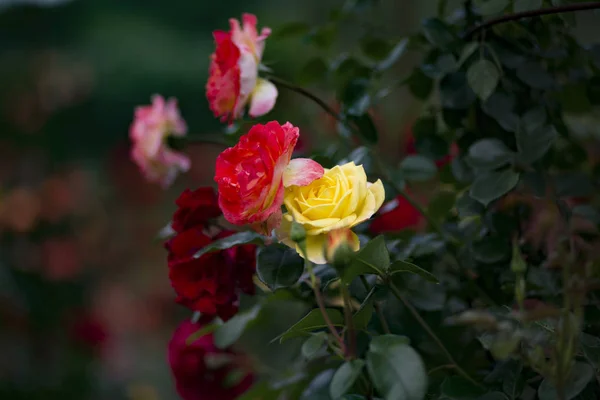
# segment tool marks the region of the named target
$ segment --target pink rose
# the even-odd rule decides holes
[[[169,148],[167,144],[167,139],[170,135],[177,136],[184,136],[187,131],[187,127],[178,110],[176,100],[172,98],[166,101],[159,95],[154,95],[152,99],[152,105],[136,107],[135,117],[130,129],[130,137],[133,143],[131,157],[141,170],[148,181],[160,183],[164,187],[170,186],[178,173],[187,171],[190,167],[190,161],[188,157]]]
[[[213,35],[216,43],[216,50],[211,56],[208,81],[206,85],[206,94],[210,108],[216,117],[220,117],[222,121],[231,122],[241,116],[246,105],[250,103],[249,113],[250,117],[257,117],[265,114],[273,108],[278,94],[277,90],[274,84],[266,80],[258,78],[258,69],[262,56],[266,39],[270,33],[270,28],[263,28],[259,35],[256,27],[257,23],[256,17],[251,14],[244,14],[242,18],[243,28],[236,19],[230,19],[230,32],[214,31]]]

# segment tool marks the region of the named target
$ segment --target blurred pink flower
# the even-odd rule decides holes
[[[250,117],[257,117],[268,113],[274,106],[278,93],[276,86],[267,80],[258,78],[258,68],[261,61],[266,39],[271,33],[270,28],[263,28],[259,35],[257,28],[257,17],[251,14],[243,14],[242,19],[242,27],[237,19],[230,19],[230,32],[217,30],[212,33],[216,43],[216,50],[211,56],[208,81],[206,85],[206,94],[210,108],[216,117],[220,117],[222,121],[232,122],[241,116],[246,105],[250,102],[249,113]]]
[[[190,161],[188,157],[169,148],[166,141],[169,136],[184,136],[187,131],[187,127],[178,110],[176,100],[172,98],[165,101],[163,97],[155,94],[152,98],[152,105],[138,107],[135,111],[135,118],[130,129],[130,137],[133,142],[133,146],[131,156],[149,181],[160,183],[164,189],[171,184],[178,173],[187,171],[190,167]]]

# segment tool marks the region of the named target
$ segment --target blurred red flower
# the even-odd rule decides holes
[[[175,231],[180,233],[187,229],[200,226],[204,226],[210,219],[216,218],[221,215],[215,190],[210,187],[201,187],[193,191],[187,189],[183,191],[176,201],[178,208],[173,217],[172,227]]]
[[[183,400],[232,400],[238,397],[252,385],[253,375],[243,369],[242,362],[243,356],[232,351],[217,349],[214,344],[212,334],[203,335],[188,345],[187,341],[190,336],[202,328],[203,323],[195,324],[186,320],[179,325],[168,345],[168,358],[177,391]]]

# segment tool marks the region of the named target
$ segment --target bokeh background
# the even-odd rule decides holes
[[[0,0],[0,399],[86,399],[137,400],[176,399],[166,359],[166,345],[176,324],[190,313],[175,304],[167,276],[166,253],[156,236],[174,211],[174,200],[184,188],[211,184],[215,157],[223,148],[208,144],[189,147],[193,169],[179,178],[168,191],[147,183],[129,158],[128,130],[135,105],[148,104],[153,93],[176,97],[192,134],[225,135],[223,127],[210,113],[204,94],[209,55],[213,50],[212,29],[228,29],[228,19],[250,11],[258,16],[260,26],[276,28],[294,20],[317,24],[327,20],[330,9],[341,5],[343,0],[226,0],[222,1],[156,0]],[[435,1],[380,0],[378,7],[364,15],[364,21],[345,25],[330,50],[319,50],[296,39],[268,39],[264,61],[281,77],[301,83],[306,79],[305,60],[316,55],[330,56],[354,51],[359,30],[371,29],[397,39],[416,30],[422,17],[434,14]],[[304,151],[327,152],[327,144],[335,135],[335,124],[311,102],[281,88],[279,102],[267,119],[289,120],[302,128]],[[380,145],[383,157],[400,158],[403,153],[406,128],[421,106],[399,89],[377,108],[375,118],[383,135]],[[384,77],[384,83],[398,81],[416,60],[410,54]],[[310,88],[335,105],[333,93],[313,84]],[[585,31],[588,15],[583,15],[582,37],[593,37],[593,31]],[[271,328],[276,335],[287,327],[285,320]],[[287,311],[286,318],[297,318],[303,310]],[[286,363],[285,358],[271,362],[272,369]]]

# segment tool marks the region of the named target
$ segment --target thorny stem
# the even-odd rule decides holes
[[[414,307],[408,302],[394,283],[390,281],[389,286],[393,294],[400,300],[426,332],[441,350],[448,360],[450,364],[452,364],[459,374],[478,387],[485,388],[473,378],[457,364],[453,357],[441,341]]]
[[[464,35],[464,39],[467,40],[479,32],[487,29],[495,25],[511,21],[514,21],[525,18],[537,17],[547,15],[595,9],[600,9],[600,1],[593,2],[569,4],[559,6],[527,11],[505,15],[491,19],[483,23],[468,30]]]
[[[374,308],[384,332],[384,333],[389,334],[391,333],[389,326],[387,322],[379,304],[375,301],[372,303],[374,304]],[[360,279],[364,287],[367,292],[370,290],[368,281],[367,280],[364,275],[360,275]]]

